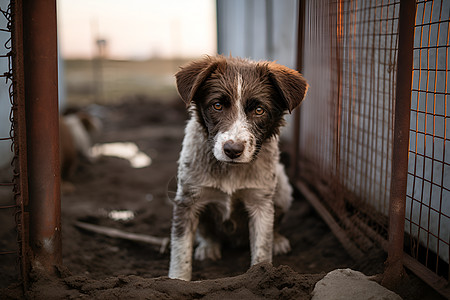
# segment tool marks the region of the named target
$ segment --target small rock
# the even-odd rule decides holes
[[[375,282],[370,280],[369,277],[360,272],[349,269],[337,269],[329,273],[321,280],[317,282],[312,293],[312,300],[341,300],[353,299],[362,300],[366,299],[375,300],[379,299],[388,300],[401,300],[401,297]]]

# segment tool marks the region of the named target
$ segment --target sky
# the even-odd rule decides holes
[[[215,54],[217,50],[216,35],[217,37],[215,0],[74,0],[58,0],[58,31],[60,48],[63,58],[79,58],[90,59],[96,54],[97,48],[95,42],[96,38],[107,40],[107,57],[113,59],[148,59],[154,57],[170,58],[175,57],[196,57],[206,54]]]

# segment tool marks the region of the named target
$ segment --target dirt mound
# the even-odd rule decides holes
[[[110,299],[114,298],[125,299],[231,299],[309,299],[309,295],[317,281],[325,275],[300,275],[287,266],[274,267],[269,264],[259,264],[249,269],[246,273],[233,277],[217,279],[189,282],[162,277],[149,279],[134,275],[111,277],[99,280],[92,279],[82,275],[74,275],[60,274],[59,278],[49,277],[43,272],[35,270],[32,274],[32,278],[35,282],[25,296],[28,298],[41,299],[82,298],[97,299]],[[11,299],[16,297],[12,289],[2,295]]]

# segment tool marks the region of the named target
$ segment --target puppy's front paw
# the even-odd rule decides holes
[[[201,240],[195,250],[195,252],[194,256],[196,260],[200,260],[201,261],[206,259],[210,259],[214,261],[218,259],[221,259],[221,253],[220,244],[216,242],[214,242],[210,240]]]
[[[291,251],[291,248],[290,243],[288,239],[282,235],[278,233],[274,233],[274,240],[273,245],[274,243],[273,254],[276,255],[280,255],[285,254]]]

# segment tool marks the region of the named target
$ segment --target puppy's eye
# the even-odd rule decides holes
[[[264,114],[265,112],[265,111],[262,107],[258,106],[257,108],[256,106],[255,113],[256,115],[260,116]]]
[[[220,102],[216,102],[213,104],[213,108],[217,111],[222,111],[223,107],[223,106]]]

